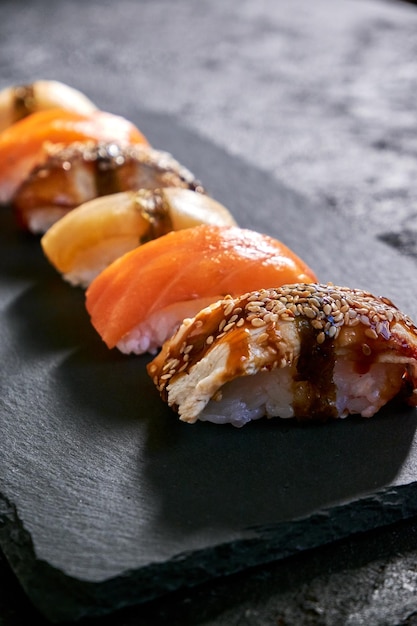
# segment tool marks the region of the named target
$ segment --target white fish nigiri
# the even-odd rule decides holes
[[[60,108],[85,114],[91,113],[97,109],[96,105],[83,93],[77,89],[59,81],[43,79],[31,83],[8,86],[0,91],[0,132],[4,130],[21,119],[35,112],[55,108]]]
[[[224,206],[207,195],[193,190],[177,187],[168,187],[153,190],[143,189],[112,194],[100,197],[84,203],[72,210],[50,227],[41,239],[42,248],[49,261],[62,275],[65,280],[72,284],[87,287],[96,276],[120,256],[146,242],[169,232],[204,224],[223,226],[237,225],[230,212]]]

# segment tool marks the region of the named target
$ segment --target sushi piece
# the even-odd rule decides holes
[[[89,114],[83,114],[58,108],[34,113],[15,123],[0,134],[0,203],[9,203],[16,190],[27,177],[34,167],[44,161],[47,156],[48,145],[53,144],[67,145],[74,142],[99,141],[111,142],[116,140],[119,145],[137,144],[148,145],[148,141],[144,136],[133,124],[123,117],[97,110]]]
[[[185,318],[196,314],[200,309],[227,294],[237,295],[252,289],[287,283],[296,280],[308,282],[316,280],[314,273],[299,257],[282,243],[268,236],[249,230],[233,226],[227,227],[201,225],[191,228],[172,232],[147,243],[124,255],[115,261],[93,280],[86,292],[86,307],[94,327],[110,349],[116,347],[124,353],[136,353],[155,352]]]
[[[168,187],[152,190],[144,189],[122,192],[97,198],[85,203],[71,211],[55,223],[41,238],[41,244],[46,257],[67,282],[86,288],[96,276],[120,256],[146,242],[172,231],[193,227],[203,223],[225,226],[237,225],[231,214],[224,206],[207,195],[193,190],[176,187]]]
[[[371,417],[393,398],[399,397],[412,406],[417,406],[417,329],[413,322],[390,301],[361,290],[322,284],[294,284],[251,292],[239,297],[223,299],[199,312],[194,318],[185,320],[175,335],[164,344],[161,351],[148,366],[148,372],[162,397],[179,415],[180,420],[193,424],[198,420],[232,424],[239,427],[264,416],[316,420],[345,417],[351,414]]]
[[[41,164],[36,166],[15,192],[12,203],[18,221],[21,227],[35,234],[43,234],[56,222],[75,207],[95,198],[119,192],[141,188],[150,189],[169,186],[175,186],[203,191],[201,184],[190,171],[175,160],[170,154],[153,149],[147,145],[132,144],[122,145],[115,141],[107,142],[74,142],[67,146],[53,145],[46,147],[46,160]]]
[[[59,81],[51,80],[38,80],[31,83],[9,86],[0,91],[0,132],[4,130],[16,122],[38,111],[54,108],[60,108],[88,115],[97,109],[96,105],[80,91]]]

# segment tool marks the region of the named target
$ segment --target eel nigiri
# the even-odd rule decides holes
[[[123,117],[99,110],[94,111],[88,115],[57,108],[33,113],[12,125],[0,134],[0,203],[6,203],[10,201],[18,187],[26,178],[34,167],[45,160],[47,144],[58,144],[66,145],[78,141],[115,141],[123,145],[135,143],[148,145],[148,141],[135,125]]]
[[[120,257],[94,279],[86,291],[86,307],[94,327],[109,348],[116,347],[124,353],[134,353],[155,352],[185,318],[196,314],[200,309],[227,294],[238,295],[252,289],[287,283],[296,280],[308,282],[317,280],[314,273],[299,257],[282,243],[269,236],[235,226],[227,227],[201,225],[188,229],[171,232],[147,243]]]
[[[181,420],[192,424],[198,420],[232,424],[239,427],[262,416],[317,420],[345,417],[352,413],[371,418],[386,403],[397,397],[412,406],[417,406],[417,329],[413,322],[390,301],[360,290],[321,284],[291,284],[278,288],[253,291],[239,297],[222,299],[201,311],[192,319],[185,320],[174,336],[164,343],[161,351],[148,366],[148,372],[164,400],[178,413]]]
[[[12,203],[18,221],[21,227],[33,233],[43,234],[56,222],[74,208],[94,198],[128,190],[149,189],[171,186],[187,188],[204,191],[200,183],[191,172],[172,157],[169,153],[156,150],[147,145],[136,144],[122,145],[116,141],[106,142],[88,142],[73,142],[67,146],[53,145],[45,149],[46,157],[44,162],[36,166],[15,192]]]
[[[38,80],[31,83],[10,86],[0,90],[0,132],[4,130],[21,119],[35,112],[55,108],[61,108],[84,114],[88,114],[97,109],[96,105],[80,91],[64,83],[53,80]]]
[[[231,214],[224,206],[207,195],[193,190],[176,187],[168,187],[152,190],[145,189],[117,193],[100,197],[84,203],[67,214],[50,227],[41,239],[43,251],[50,262],[66,281],[73,285],[88,286],[92,280],[112,262],[125,253],[148,241],[172,231],[193,227],[203,223],[225,226],[237,225]]]

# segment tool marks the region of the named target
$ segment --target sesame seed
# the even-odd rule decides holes
[[[251,321],[251,325],[255,327],[260,327],[265,325],[265,323],[263,319],[257,318],[253,318]]]
[[[311,319],[313,319],[316,317],[316,313],[311,307],[305,306],[304,306],[302,311],[305,316]]]
[[[232,312],[234,308],[234,302],[232,299],[231,301],[227,303],[224,309],[224,315],[225,317],[229,316]]]
[[[330,338],[334,338],[336,335],[338,330],[336,326],[330,326],[329,330],[328,331],[328,335]]]
[[[322,320],[317,319],[313,319],[311,322],[311,325],[314,329],[319,330],[323,329],[324,325]]]
[[[257,341],[262,344],[268,341],[269,337],[268,333],[264,332],[260,334],[259,334],[257,338]]]
[[[364,333],[367,337],[374,339],[376,339],[378,338],[378,334],[374,328],[367,328]]]
[[[322,330],[317,336],[317,338],[316,339],[318,344],[322,344],[325,340],[325,334]]]

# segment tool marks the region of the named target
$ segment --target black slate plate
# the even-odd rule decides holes
[[[1,389],[0,412],[2,438],[0,448],[0,545],[32,602],[52,621],[72,620],[87,615],[98,615],[152,598],[177,588],[294,553],[357,532],[405,518],[417,513],[415,411],[392,405],[370,420],[354,419],[305,427],[281,420],[255,422],[241,429],[204,424],[184,425],[162,404],[144,369],[149,357],[128,357],[106,349],[88,321],[81,290],[71,288],[54,272],[42,255],[38,239],[18,232],[9,210],[0,214]],[[169,150],[200,177],[214,197],[228,205],[241,225],[270,233],[286,242],[317,270],[320,280],[365,288],[392,298],[405,311],[416,318],[417,301],[408,284],[416,269],[412,262],[336,217],[329,209],[315,206],[266,175],[221,151],[168,118],[142,112],[131,117],[158,148]]]

